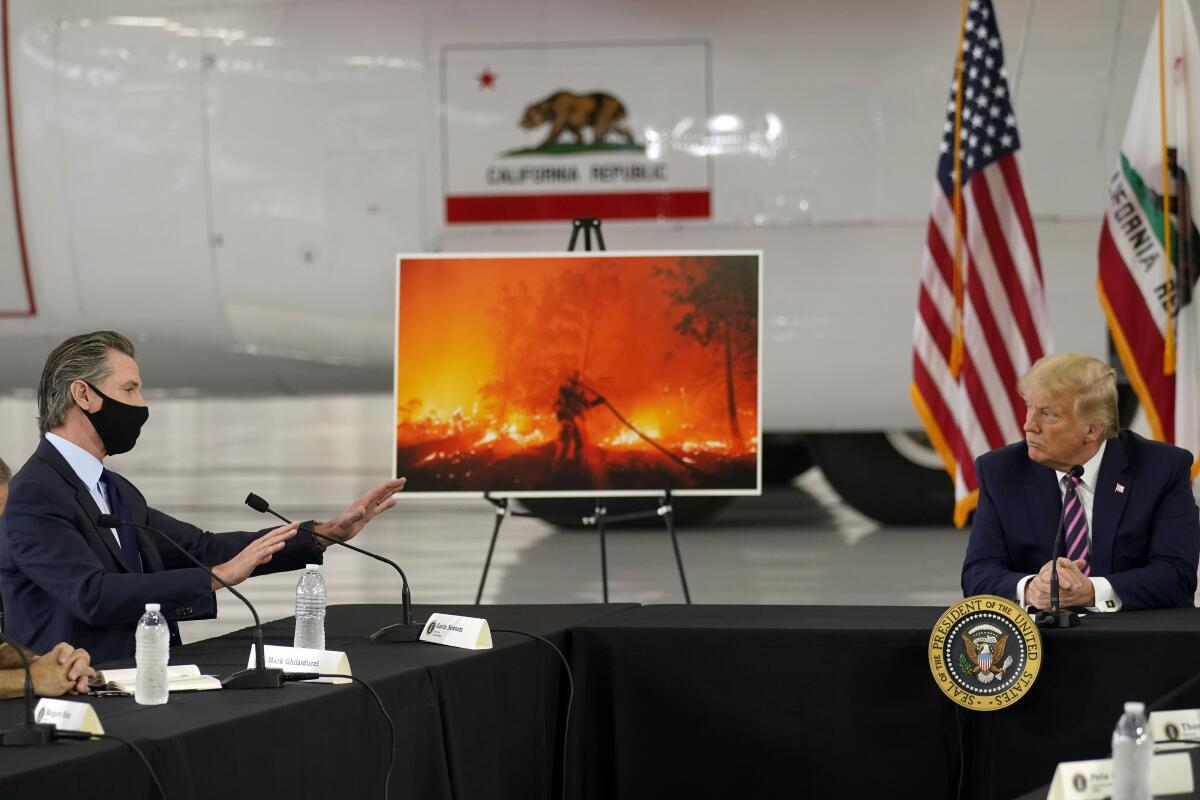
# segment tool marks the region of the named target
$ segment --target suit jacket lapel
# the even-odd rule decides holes
[[[1115,543],[1115,534],[1125,505],[1126,499],[1132,488],[1133,477],[1122,437],[1108,440],[1098,475],[1093,502],[1092,519],[1092,575],[1103,576],[1111,573]],[[1123,487],[1123,492],[1116,489],[1119,482]]]
[[[43,438],[36,451],[38,456],[53,467],[74,490],[76,499],[89,522],[83,533],[93,535],[106,547],[123,571],[130,571],[123,554],[111,530],[98,527],[96,521],[101,512],[89,490],[55,447]]]
[[[1031,461],[1029,461],[1025,484],[1025,495],[1032,526],[1037,541],[1044,549],[1047,562],[1052,554],[1059,518],[1062,511],[1062,497],[1057,484],[1054,470]]]

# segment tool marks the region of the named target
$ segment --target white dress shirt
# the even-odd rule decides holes
[[[1093,531],[1093,505],[1099,470],[1108,440],[1102,440],[1101,446],[1095,455],[1083,464],[1084,474],[1077,488],[1077,495],[1084,510],[1089,544],[1089,555],[1091,554]],[[1087,610],[1095,612],[1112,612],[1119,611],[1122,604],[1106,577],[1090,577],[1095,593],[1095,604]],[[1025,602],[1025,589],[1028,581],[1036,576],[1030,575],[1021,579],[1017,584],[1016,599],[1023,606]],[[1068,473],[1056,470],[1061,498],[1065,500],[1066,488],[1066,477]]]
[[[108,502],[106,490],[101,479],[104,468],[103,464],[87,451],[62,437],[50,432],[45,434],[46,440],[61,454],[89,492],[103,514],[112,513]],[[119,549],[121,545],[117,529],[110,529]]]

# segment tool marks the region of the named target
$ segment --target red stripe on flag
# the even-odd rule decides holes
[[[926,243],[935,265],[947,287],[952,287],[953,283],[952,268],[952,258],[937,226],[932,217],[928,226]]]
[[[1009,245],[1000,228],[987,184],[980,174],[970,182],[970,188],[998,277],[1003,287],[1016,324],[1024,340],[1027,353],[1031,362],[1036,360],[1041,349],[1040,341],[1022,284],[1009,250]]]
[[[1006,443],[1006,439],[998,426],[988,397],[981,383],[980,378],[968,350],[964,363],[964,368],[962,373],[963,383],[978,421],[991,448],[998,447]]]
[[[1017,420],[1021,421],[1024,402],[1016,392],[1017,376],[1002,335],[993,315],[981,280],[972,280],[968,281],[967,290],[977,319],[992,357],[999,379],[1011,403]]]
[[[591,216],[606,219],[683,218],[706,218],[711,216],[711,196],[709,190],[697,191],[637,192],[608,194],[496,195],[446,196],[446,217],[448,223],[473,223],[552,220],[568,220],[583,216]]]
[[[930,411],[942,435],[952,452],[969,490],[974,490],[977,486],[973,466],[973,459],[964,444],[961,432],[955,416],[946,404],[935,382],[930,376],[919,355],[914,354],[913,365],[913,375],[914,383]],[[951,475],[952,481],[956,477]]]
[[[1107,218],[1101,232],[1099,255],[1099,280],[1114,314],[1114,319],[1130,348],[1137,372],[1150,397],[1141,399],[1152,403],[1161,422],[1163,439],[1168,442],[1174,441],[1174,415],[1175,395],[1174,376],[1163,375],[1163,337],[1138,287],[1112,238]]]
[[[951,333],[944,323],[928,293],[922,288],[918,301],[918,308],[922,319],[931,337],[945,359],[949,359],[951,347]]]
[[[1000,159],[997,163],[1001,170],[1011,203],[1019,221],[1022,229],[1028,250],[1035,266],[1040,284],[1044,286],[1043,272],[1034,228],[1023,189],[1019,167],[1014,155]]]

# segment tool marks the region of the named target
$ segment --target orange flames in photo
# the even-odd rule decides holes
[[[753,491],[758,489],[758,259],[757,255],[618,256],[591,253],[585,257],[521,257],[405,258],[400,266],[396,387],[397,475],[405,475],[413,492],[512,491],[537,492],[702,490]]]

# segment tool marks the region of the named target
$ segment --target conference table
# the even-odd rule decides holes
[[[576,798],[747,797],[957,797],[961,773],[964,798],[1012,798],[1049,783],[1058,761],[1107,757],[1111,732],[1126,700],[1156,701],[1200,673],[1200,608],[1087,616],[1079,628],[1043,632],[1044,660],[1038,679],[1025,698],[1005,709],[981,713],[958,708],[937,689],[928,667],[928,635],[944,609],[916,607],[651,606],[632,609],[577,625],[569,633],[580,701],[572,750]],[[1177,700],[1195,707],[1200,698],[1188,695]]]
[[[569,796],[577,800],[685,797],[957,797],[988,798],[1013,798],[1047,784],[1058,761],[1105,757],[1111,730],[1125,700],[1166,701],[1171,708],[1200,706],[1192,655],[1200,644],[1200,609],[1089,615],[1078,628],[1043,632],[1045,657],[1037,683],[1016,705],[993,713],[961,710],[938,691],[928,669],[928,634],[944,608],[902,607],[547,605],[418,608],[418,620],[432,610],[486,617],[492,627],[541,634],[565,650],[576,684],[566,760]],[[562,665],[545,644],[516,634],[495,633],[495,649],[475,652],[420,643],[381,645],[366,640],[367,633],[399,616],[392,606],[332,606],[327,621],[327,648],[347,651],[354,673],[378,690],[397,728],[391,798],[558,798],[562,776],[561,729],[568,699]],[[135,739],[163,777],[170,797],[381,797],[388,731],[372,698],[361,686],[289,685],[283,689],[173,695],[167,706],[141,707],[128,698],[92,698],[108,731]],[[25,797],[54,785],[56,797],[152,797],[145,771],[129,751],[108,742],[68,742],[42,748],[0,750],[0,798]],[[223,674],[246,665],[251,635],[245,630],[174,650],[171,663],[197,663],[206,672]],[[267,624],[267,642],[290,642],[291,619]],[[20,720],[21,703],[0,702],[0,728]]]
[[[397,730],[389,797],[422,799],[487,797],[520,800],[558,796],[562,713],[566,702],[564,669],[558,658],[545,644],[517,634],[495,633],[492,650],[473,651],[418,642],[382,644],[369,641],[368,634],[399,619],[399,606],[332,605],[326,618],[326,649],[346,651],[353,675],[371,683],[387,708]],[[130,738],[145,752],[173,800],[211,800],[215,798],[381,798],[388,753],[388,729],[373,698],[362,686],[290,683],[279,689],[229,690],[175,694],[162,706],[140,706],[126,697],[80,698],[94,705],[107,732]],[[0,798],[89,798],[157,798],[142,762],[119,742],[69,742],[34,748],[0,748]],[[420,621],[433,611],[487,617],[492,628],[511,628],[543,636],[563,649],[568,627],[630,607],[619,605],[416,607]],[[173,649],[171,664],[196,664],[207,674],[223,675],[245,667],[251,651],[251,628]],[[291,645],[294,621],[290,618],[263,625],[265,642]],[[22,720],[22,702],[0,701],[0,730]]]

